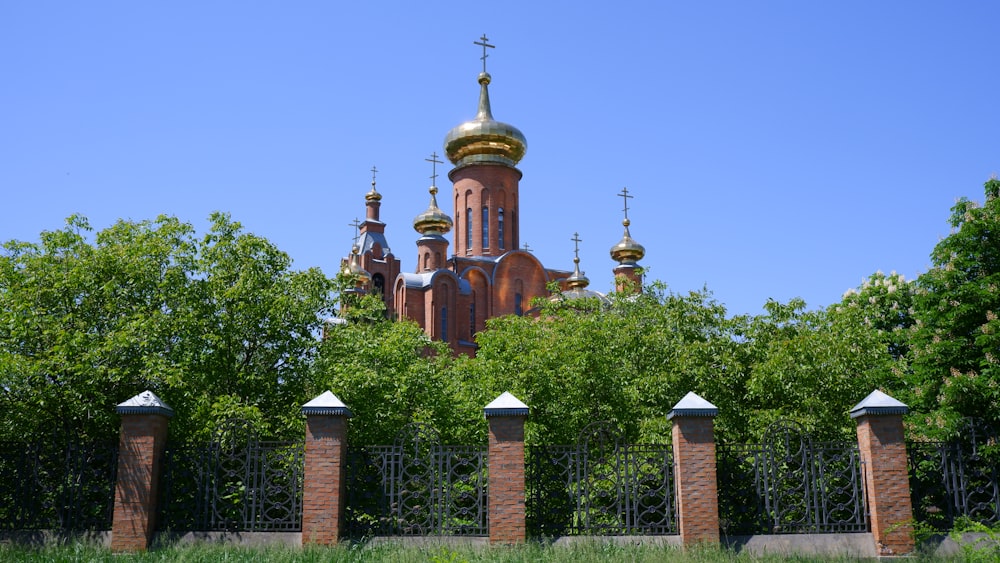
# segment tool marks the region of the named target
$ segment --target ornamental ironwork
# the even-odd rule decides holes
[[[81,444],[25,443],[0,442],[0,529],[36,530],[41,529],[84,530],[110,530],[114,499],[114,486],[117,467],[117,443],[111,441]]]
[[[441,446],[439,434],[427,424],[415,423],[402,428],[393,445],[352,447],[347,455],[346,474],[346,528],[348,535],[356,537],[379,535],[486,535],[487,449],[479,446]]]
[[[249,422],[235,419],[220,426],[210,444],[191,447],[168,448],[165,454],[159,528],[176,531],[301,531],[303,461],[303,442],[260,441]]]
[[[624,443],[618,430],[606,421],[590,424],[581,431],[577,444],[565,446],[531,446],[527,448],[526,484],[527,488],[527,526],[531,535],[550,537],[565,535],[664,535],[677,533],[674,491],[672,448],[668,445],[640,445]]]
[[[912,503],[915,519],[938,530],[947,530],[953,527],[957,518],[963,517],[978,522],[991,525],[1000,522],[1000,486],[998,482],[998,469],[1000,458],[1000,443],[995,429],[989,427],[980,419],[966,419],[954,439],[949,441],[911,442],[907,444]]]
[[[807,533],[867,532],[867,522],[860,456],[856,443],[815,443],[798,423],[779,419],[765,431],[766,441],[760,444],[718,444],[717,449],[720,524],[721,532],[729,535]]]

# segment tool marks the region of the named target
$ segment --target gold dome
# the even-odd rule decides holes
[[[413,224],[414,229],[419,233],[423,235],[442,235],[450,231],[453,225],[452,219],[438,207],[436,200],[436,194],[438,190],[436,186],[431,186],[429,190],[431,197],[430,203],[428,208],[414,219]]]
[[[359,249],[356,245],[352,247],[350,259],[341,272],[346,276],[352,278],[358,287],[366,285],[371,281],[371,275],[365,269],[361,267],[358,261],[358,255]]]
[[[445,141],[445,149],[448,159],[457,167],[480,163],[488,163],[499,164],[513,167],[522,159],[526,151],[526,139],[519,129],[512,125],[497,121],[492,117],[488,91],[491,76],[483,71],[478,78],[481,89],[478,112],[474,119],[458,125],[447,134]]]
[[[371,189],[365,196],[366,201],[379,201],[382,199],[382,195],[376,191],[376,184],[374,180],[373,180],[371,185]]]
[[[644,247],[633,239],[630,234],[629,229],[630,222],[627,218],[623,221],[624,231],[623,238],[614,246],[610,250],[611,257],[616,261],[624,265],[633,265],[644,257],[645,251]]]

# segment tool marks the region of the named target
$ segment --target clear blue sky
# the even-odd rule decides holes
[[[412,218],[427,207],[431,155],[450,128],[475,116],[481,51],[472,42],[485,32],[496,46],[489,59],[493,115],[520,128],[529,140],[521,187],[521,235],[547,267],[572,268],[573,232],[580,232],[582,266],[597,291],[612,286],[610,249],[621,237],[621,200],[615,196],[626,185],[633,194],[632,235],[647,248],[648,275],[682,292],[707,286],[732,314],[759,312],[767,299],[804,298],[811,308],[826,306],[878,269],[914,277],[928,268],[930,250],[948,230],[949,209],[960,195],[982,201],[982,183],[1000,168],[1000,46],[1000,2],[424,2],[5,2],[0,5],[0,239],[36,240],[40,231],[59,228],[71,213],[83,213],[98,230],[121,218],[140,220],[170,213],[204,230],[209,213],[222,209],[290,254],[297,268],[318,266],[331,276],[351,245],[353,218],[363,216],[372,165],[377,166],[388,240],[408,272],[416,266]]]

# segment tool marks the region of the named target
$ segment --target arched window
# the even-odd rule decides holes
[[[514,297],[514,303],[515,315],[519,316],[523,316],[522,301],[522,294],[516,293]]]
[[[485,205],[482,209],[482,244],[483,248],[489,248],[489,208]]]
[[[501,206],[498,210],[498,236],[499,242],[498,242],[500,250],[505,249],[505,245],[504,214],[504,210]]]
[[[472,235],[473,231],[472,218],[472,208],[467,208],[466,217],[466,247],[467,251],[471,250],[472,244]]]
[[[444,342],[448,342],[448,336],[447,313],[447,307],[442,307],[440,316],[441,330],[441,340]]]
[[[377,273],[372,276],[372,284],[374,293],[378,295],[384,295],[384,287],[385,281],[384,277],[381,273]]]
[[[435,267],[439,267],[441,263],[441,253],[439,252],[435,252]]]
[[[424,256],[423,264],[423,268],[425,271],[429,269],[429,265],[430,255],[429,253],[425,253]]]

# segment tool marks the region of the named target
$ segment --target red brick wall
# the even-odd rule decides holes
[[[155,526],[156,504],[159,489],[160,469],[167,436],[168,417],[157,414],[125,414],[122,418],[113,518],[111,547],[113,551],[143,551],[148,548]]]
[[[335,544],[339,541],[342,522],[344,482],[344,457],[346,453],[347,418],[343,416],[332,416],[314,415],[306,418],[305,466],[303,492],[302,542],[326,545]]]
[[[515,168],[496,165],[473,165],[453,170],[448,174],[453,183],[453,197],[455,201],[455,253],[460,256],[499,256],[506,252],[517,248],[519,243],[519,233],[518,184],[522,173]],[[505,230],[505,240],[504,249],[500,248],[498,236],[498,216],[497,211],[499,207],[504,207]],[[485,246],[482,237],[482,207],[485,205],[489,207],[489,240]],[[466,212],[468,208],[472,208],[472,223],[473,227],[471,247],[466,245]]]
[[[491,543],[514,543],[526,541],[525,506],[524,417],[519,416],[503,417],[488,417],[489,429],[489,459],[488,508],[489,538]]]
[[[912,534],[912,511],[906,449],[901,415],[864,415],[857,419],[857,431],[860,454],[864,468],[866,490],[872,533],[881,555],[906,554],[915,550]]]
[[[674,416],[672,434],[674,458],[677,507],[681,540],[684,545],[703,543],[718,543],[720,538],[719,526],[716,457],[713,419],[709,417],[685,416]]]

